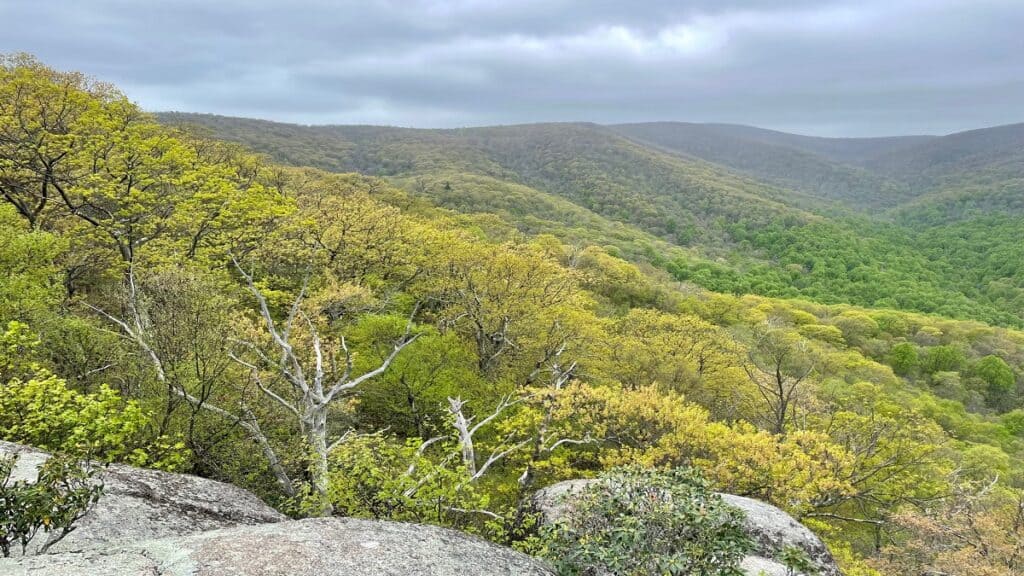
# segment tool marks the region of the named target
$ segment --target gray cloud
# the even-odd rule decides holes
[[[736,122],[823,135],[940,133],[1024,120],[1024,5],[1018,0],[696,0],[692,1],[522,0],[386,0],[342,1],[190,0],[141,2],[133,0],[0,0],[0,51],[29,51],[55,67],[80,70],[113,82],[148,109],[208,112],[307,123],[376,123],[429,127],[567,120],[606,122],[664,120]]]

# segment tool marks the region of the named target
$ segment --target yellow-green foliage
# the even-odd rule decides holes
[[[720,269],[744,269],[744,259],[690,269],[695,253],[611,221],[621,215],[680,242],[724,234],[723,216],[749,202],[765,209],[764,221],[742,221],[728,234],[755,244],[798,236],[797,248],[813,248],[816,218],[755,195],[751,182],[701,164],[690,170],[626,142],[627,156],[654,171],[647,188],[685,185],[693,197],[643,205],[631,182],[628,162],[602,149],[589,129],[573,128],[577,142],[552,147],[550,159],[505,159],[537,186],[573,180],[562,192],[588,208],[549,199],[538,208],[520,207],[537,189],[498,183],[507,167],[459,139],[432,132],[377,148],[358,160],[395,177],[414,194],[437,188],[453,203],[464,193],[475,211],[494,201],[494,214],[455,215],[373,177],[276,166],[239,148],[159,125],[115,91],[76,75],[61,75],[31,60],[13,59],[0,72],[0,98],[21,86],[34,98],[0,111],[0,127],[14,139],[1,156],[23,154],[37,140],[62,155],[53,173],[0,161],[0,321],[20,320],[5,332],[0,360],[0,427],[5,438],[59,450],[87,450],[99,458],[184,470],[238,483],[297,514],[338,513],[455,525],[507,540],[527,539],[529,495],[542,485],[627,464],[700,467],[714,488],[763,498],[793,512],[831,540],[850,574],[873,574],[861,560],[880,556],[880,545],[928,536],[899,524],[907,508],[949,497],[959,478],[1011,487],[1022,482],[1024,332],[902,311],[709,292],[694,285],[718,286]],[[871,278],[867,271],[838,265],[832,256],[784,266],[787,282],[819,274],[797,292],[756,266],[727,287],[732,290],[882,303],[877,287],[826,296],[828,284],[845,275]],[[338,396],[323,418],[333,450],[311,431],[294,404],[383,364],[406,333],[418,336],[381,371]],[[61,125],[43,123],[38,105],[66,100],[75,114]],[[913,290],[903,308],[934,309],[916,301],[945,293]],[[536,134],[512,130],[505,144],[526,148]],[[780,411],[772,388],[781,386],[787,405]],[[685,207],[700,221],[668,217]],[[455,177],[470,164],[487,175]],[[726,187],[724,197],[701,185],[706,181]],[[979,310],[956,300],[952,312]]]
[[[329,497],[338,513],[347,516],[471,527],[480,519],[473,516],[488,508],[488,496],[472,485],[464,484],[464,472],[457,467],[451,468],[439,464],[417,450],[422,439],[411,437],[404,443],[388,439],[378,434],[354,438],[332,453]]]
[[[81,455],[105,461],[115,461],[170,470],[181,468],[188,460],[183,445],[162,437],[147,441],[147,430],[152,418],[142,408],[137,400],[124,401],[116,391],[103,384],[96,392],[86,394],[69,389],[65,381],[37,365],[23,362],[37,344],[23,324],[12,322],[0,337],[0,374],[6,377],[0,388],[0,439],[32,445],[51,451]]]
[[[0,270],[5,276],[0,284],[0,318],[16,318],[28,321],[29,316],[56,305],[60,299],[59,269],[53,264],[66,247],[66,242],[58,236],[40,231],[31,231],[10,205],[0,205]]]

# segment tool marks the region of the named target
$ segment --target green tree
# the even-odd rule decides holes
[[[79,73],[54,71],[27,54],[0,55],[0,196],[23,216],[32,230],[42,227],[47,214],[65,203],[68,185],[76,178],[76,154],[83,138],[80,121],[107,103],[124,98],[109,86],[98,83]]]
[[[988,355],[979,360],[973,367],[973,373],[985,383],[989,392],[993,394],[1004,394],[1011,391],[1015,387],[1016,379],[1012,368],[1000,357],[993,355]]]
[[[888,357],[888,362],[896,373],[905,376],[911,375],[915,371],[919,364],[919,358],[917,348],[915,345],[909,342],[902,342],[892,347]]]
[[[796,417],[798,405],[806,393],[805,388],[815,369],[815,360],[808,341],[793,331],[765,322],[755,330],[754,338],[749,348],[748,359],[744,367],[751,381],[756,385],[765,405],[763,420],[772,433],[785,434],[789,422]]]
[[[929,348],[926,353],[922,363],[924,370],[929,374],[933,374],[937,372],[952,372],[959,371],[965,363],[966,358],[963,352],[959,347],[951,345],[942,345]]]

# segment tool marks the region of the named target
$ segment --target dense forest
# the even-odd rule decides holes
[[[243,485],[291,516],[341,515],[433,523],[460,528],[541,556],[551,553],[528,508],[532,492],[558,480],[591,477],[627,464],[663,469],[692,467],[715,489],[766,500],[790,512],[826,540],[847,575],[1019,574],[1024,536],[1024,331],[1024,261],[1019,183],[1007,154],[980,146],[975,161],[949,162],[939,137],[879,143],[888,159],[934,160],[925,186],[894,167],[874,168],[864,141],[809,150],[748,138],[750,155],[734,166],[712,145],[707,160],[666,142],[650,147],[624,129],[575,124],[436,131],[357,127],[302,127],[207,116],[148,115],[113,87],[20,55],[3,59],[0,76],[0,438],[89,458],[191,473]],[[793,166],[762,174],[773,148],[786,147]],[[861,203],[877,184],[899,196]],[[973,196],[972,186],[1007,194]]]
[[[1016,327],[1024,326],[1024,179],[1023,124],[935,138],[829,139],[803,137],[734,126],[661,124],[604,127],[590,124],[549,124],[452,130],[426,130],[343,126],[307,127],[204,115],[163,114],[161,120],[175,125],[200,124],[216,137],[236,141],[288,164],[382,176],[409,193],[461,212],[503,214],[524,233],[549,232],[567,243],[596,242],[630,260],[655,265],[679,280],[716,291],[915,311]]]

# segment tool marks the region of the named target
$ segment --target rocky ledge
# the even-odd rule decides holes
[[[169,473],[113,464],[102,469],[98,475],[104,485],[104,493],[97,505],[77,523],[74,531],[50,549],[54,553],[108,547],[123,543],[132,543],[171,536],[179,536],[239,525],[254,525],[281,521],[287,519],[247,490],[232,485],[190,475]],[[18,454],[18,461],[11,480],[34,481],[39,466],[50,456],[46,453],[26,446],[0,441],[0,455]]]
[[[106,489],[99,503],[77,524],[78,528],[44,555],[0,560],[0,576],[309,576],[416,576],[527,576],[554,575],[548,566],[526,555],[461,532],[432,526],[343,518],[311,519],[290,521],[249,492],[235,486],[193,476],[111,465],[99,473]],[[800,546],[815,563],[821,576],[842,576],[826,547],[812,532],[781,510],[756,500],[722,493],[723,500],[745,512],[747,530],[756,546],[741,566],[749,576],[788,576],[789,572],[773,558],[784,546]],[[537,493],[534,504],[548,522],[555,522],[571,509],[573,497],[594,480],[560,482]],[[48,454],[22,445],[0,442],[0,454],[20,455],[13,479],[32,481]]]
[[[249,492],[235,486],[193,476],[111,465],[99,473],[106,489],[97,506],[76,524],[78,528],[44,555],[0,559],[0,576],[421,576],[552,576],[548,567],[524,554],[457,531],[431,526],[342,518],[313,519],[289,521]],[[50,455],[19,444],[0,442],[0,454],[20,455],[12,480],[34,481],[39,467]]]
[[[160,539],[127,546],[97,549],[79,552],[28,557],[0,562],[0,575],[12,576],[311,576],[554,576],[552,572],[541,563],[525,555],[457,531],[432,526],[343,518],[323,518],[221,529],[181,537]]]

